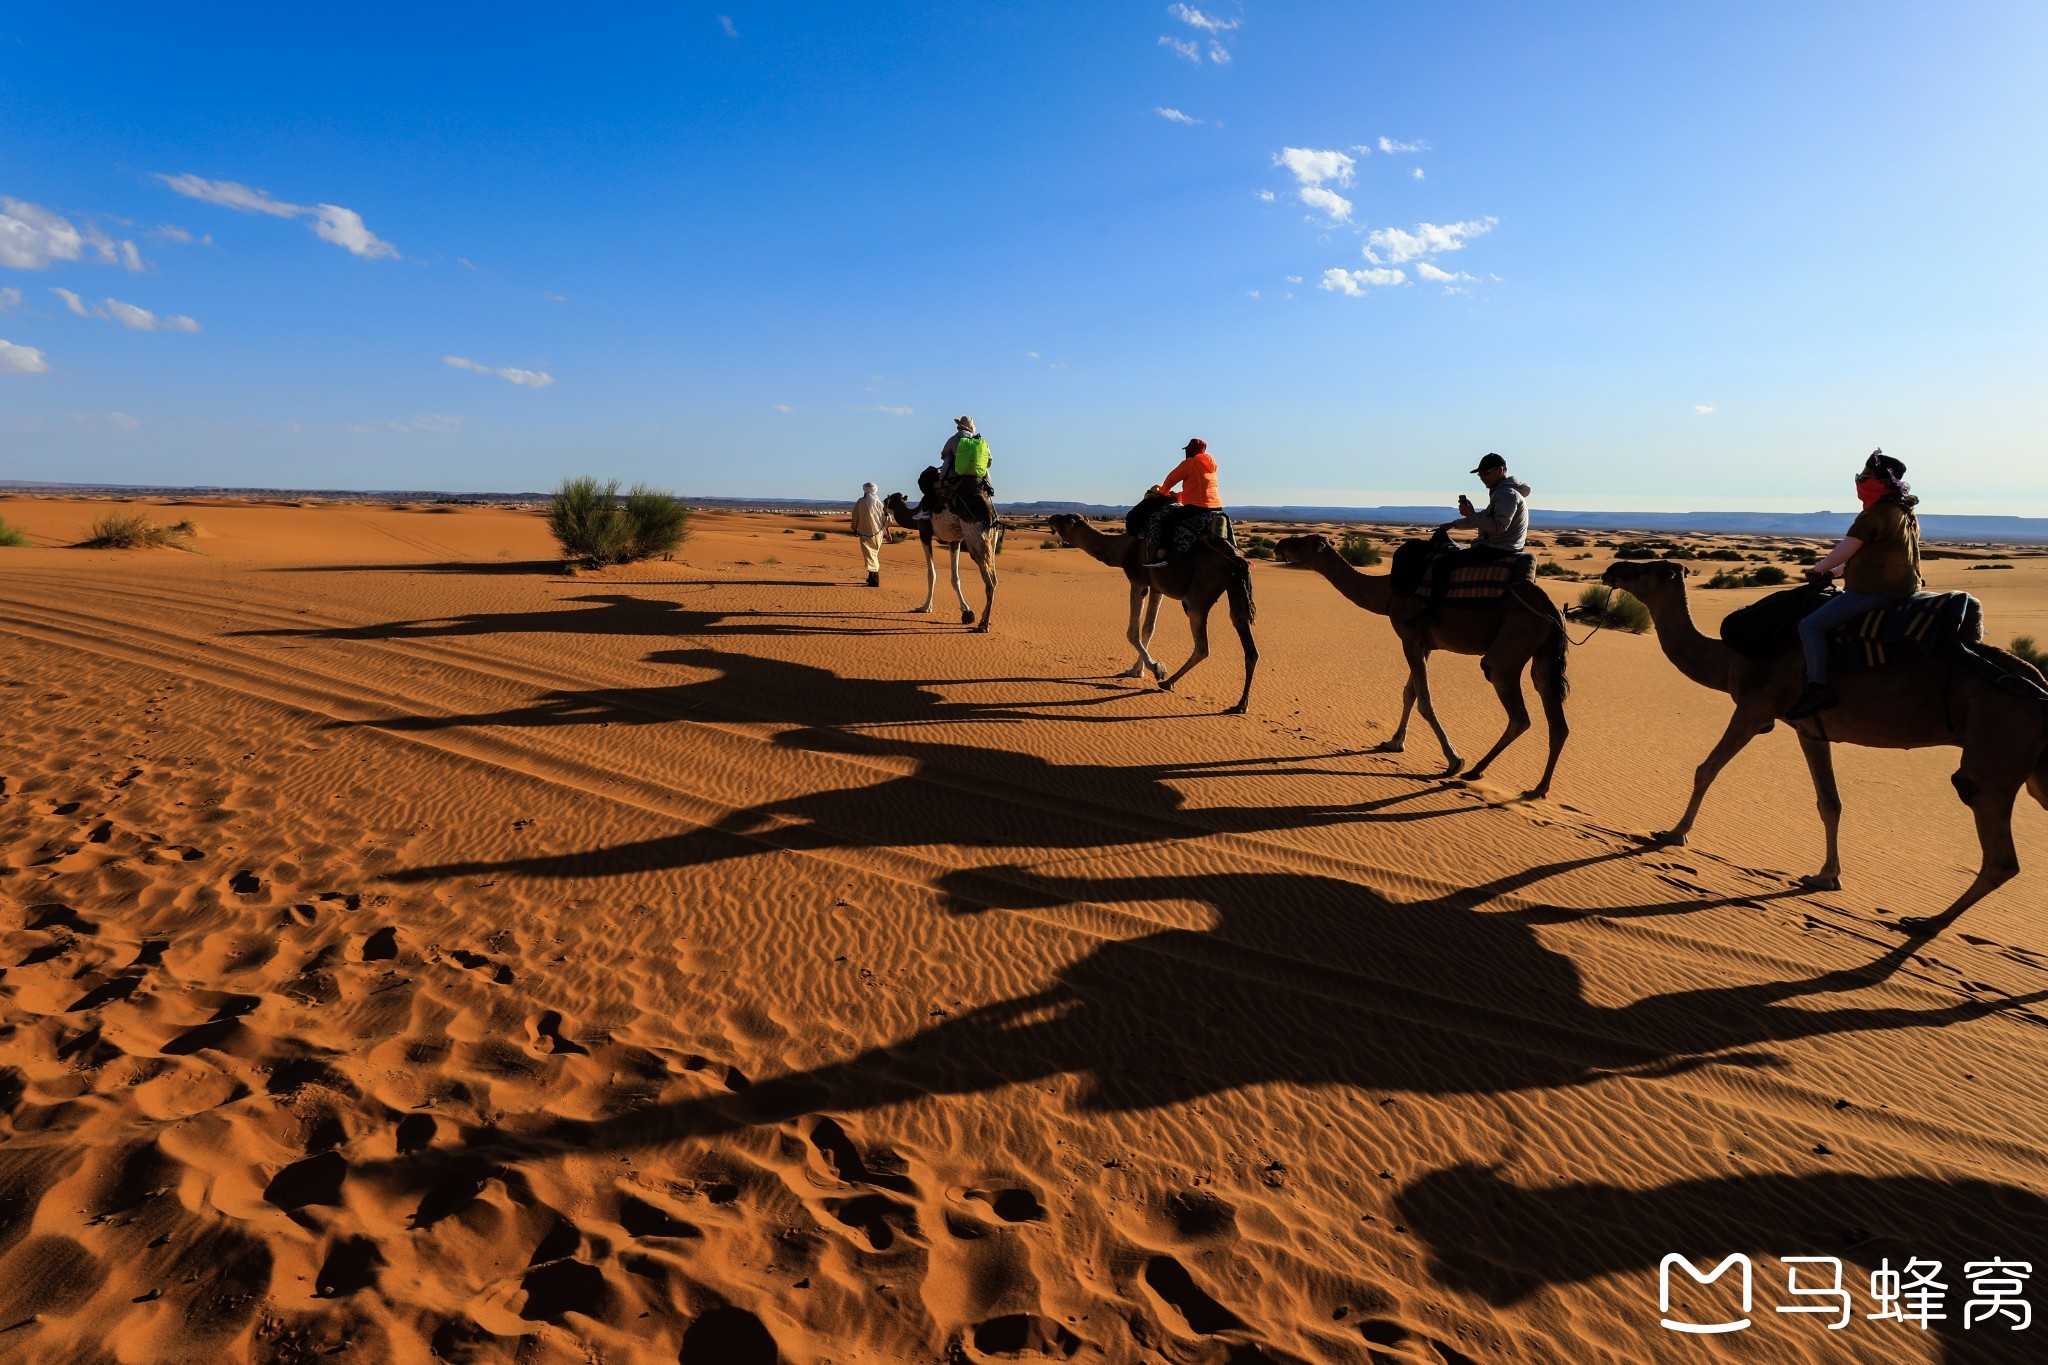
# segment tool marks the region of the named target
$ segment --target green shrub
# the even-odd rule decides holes
[[[1990,563],[1974,564],[1966,567],[1970,570],[2009,570],[2013,568],[2012,564],[2001,562],[1997,563]],[[26,543],[21,541],[11,542],[0,539],[0,544],[11,543]],[[6,532],[0,529],[0,536],[4,536]]]
[[[1647,546],[1635,543],[1629,543],[1615,547],[1615,558],[1619,560],[1649,560],[1657,557],[1657,552]]]
[[[142,513],[123,512],[105,514],[94,521],[85,540],[78,544],[83,548],[117,548],[121,549],[179,547],[196,533],[197,528],[188,518],[170,526],[157,525]]]
[[[1704,586],[1709,589],[1732,589],[1747,586],[1746,577],[1738,572],[1723,570],[1716,573]]]
[[[1729,561],[1740,562],[1745,556],[1738,550],[1723,547],[1699,553],[1698,558],[1715,561]]]
[[[4,520],[0,520],[0,547],[26,547],[31,543],[25,533],[19,528],[7,524]]]
[[[1789,576],[1785,569],[1776,565],[1766,564],[1750,571],[1748,577],[1751,584],[1761,586],[1776,586],[1788,582]]]
[[[1539,563],[1534,571],[1537,577],[1574,577],[1573,572],[1554,562],[1545,561]]]
[[[1548,542],[1534,537],[1527,537],[1525,540],[1525,548],[1548,548]]]
[[[814,541],[823,541],[827,539],[827,534],[823,531],[813,531],[811,538]]]
[[[690,537],[692,513],[679,497],[637,483],[621,499],[616,479],[602,483],[590,476],[565,480],[551,500],[548,515],[549,528],[567,557],[597,566],[670,555]]]
[[[1577,616],[1605,627],[1641,634],[1651,629],[1652,620],[1648,608],[1627,593],[1617,593],[1607,585],[1597,583],[1586,586],[1578,600]]]
[[[1554,538],[1555,546],[1569,548],[1583,548],[1587,543],[1584,537],[1573,535],[1559,535]]]
[[[1817,562],[1820,556],[1817,550],[1806,547],[1788,547],[1779,554],[1780,561],[1797,563],[1803,565],[1811,565]]]
[[[1344,560],[1353,566],[1366,567],[1377,565],[1382,561],[1382,554],[1378,547],[1372,544],[1365,534],[1358,532],[1346,532],[1342,538],[1338,551]]]
[[[1039,548],[1044,549],[1057,549],[1064,548],[1066,543],[1057,538],[1047,538],[1040,541]]]
[[[2043,672],[2048,674],[2048,652],[2038,648],[2034,637],[2030,635],[2014,636],[2009,645],[2009,652]]]

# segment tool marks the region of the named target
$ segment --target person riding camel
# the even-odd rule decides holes
[[[1176,497],[1180,507],[1186,509],[1202,509],[1213,515],[1205,519],[1211,526],[1223,507],[1217,481],[1217,462],[1209,453],[1204,439],[1189,439],[1183,449],[1183,457],[1155,488],[1159,493]],[[1166,563],[1164,552],[1166,543],[1163,534],[1158,542],[1149,536],[1145,538],[1140,566],[1148,568],[1163,567]]]
[[[1459,518],[1435,528],[1434,539],[1445,553],[1437,555],[1431,569],[1435,594],[1440,599],[1452,568],[1506,558],[1523,553],[1529,525],[1527,498],[1531,487],[1509,476],[1505,458],[1489,451],[1472,471],[1489,491],[1489,501],[1483,512],[1463,493],[1458,499]],[[1450,539],[1451,531],[1472,530],[1477,532],[1470,547],[1462,547]]]
[[[1806,665],[1806,687],[1785,714],[1788,719],[1801,719],[1838,705],[1839,698],[1828,681],[1829,631],[1868,611],[1917,595],[1922,586],[1916,499],[1903,477],[1907,466],[1879,450],[1873,451],[1855,478],[1855,489],[1863,508],[1844,538],[1805,572],[1810,582],[1822,584],[1841,574],[1844,588],[1801,620],[1798,629]]]
[[[971,416],[963,415],[956,418],[956,430],[943,445],[935,486],[925,490],[916,515],[916,519],[927,519],[935,512],[945,508],[958,487],[965,481],[992,501],[993,491],[986,476],[993,459],[985,439],[981,437]]]

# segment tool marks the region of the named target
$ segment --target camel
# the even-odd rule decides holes
[[[1472,609],[1446,604],[1429,617],[1418,599],[1394,594],[1391,574],[1371,575],[1358,572],[1321,534],[1283,538],[1274,548],[1284,561],[1317,571],[1355,605],[1390,619],[1409,667],[1396,733],[1374,751],[1396,753],[1403,751],[1411,714],[1418,708],[1438,740],[1446,762],[1445,778],[1460,774],[1463,762],[1434,712],[1428,681],[1428,655],[1436,649],[1479,656],[1482,674],[1491,682],[1508,719],[1503,735],[1466,775],[1478,780],[1505,749],[1531,727],[1521,683],[1523,671],[1533,663],[1532,680],[1543,707],[1549,739],[1549,754],[1541,780],[1524,794],[1533,800],[1546,796],[1569,732],[1563,705],[1570,691],[1566,670],[1566,639],[1562,615],[1546,593],[1532,584],[1514,584],[1509,589],[1510,602],[1497,608]]]
[[[2048,704],[2006,690],[1974,668],[1931,655],[1837,680],[1841,704],[1807,719],[1787,722],[1797,735],[1813,782],[1825,837],[1825,860],[1820,871],[1799,881],[1815,890],[1840,890],[1839,824],[1841,807],[1830,750],[1836,742],[1883,748],[1961,747],[1960,765],[1950,781],[1975,818],[1981,855],[1979,874],[1958,898],[1938,915],[1901,918],[1899,927],[1914,934],[1935,934],[2020,870],[2010,825],[2021,786],[2048,808]],[[1697,769],[1691,799],[1679,823],[1653,841],[1684,845],[1709,788],[1724,766],[1756,736],[1769,732],[1803,689],[1803,658],[1795,640],[1769,660],[1754,660],[1699,632],[1690,616],[1685,587],[1686,566],[1672,563],[1622,561],[1607,569],[1602,581],[1639,599],[1651,612],[1661,649],[1679,671],[1698,684],[1731,695],[1735,708],[1724,734]],[[2039,685],[2042,674],[2005,651],[1980,645],[1976,651],[2004,670]]]
[[[1190,554],[1174,557],[1163,567],[1147,568],[1141,564],[1142,540],[1129,534],[1106,535],[1076,514],[1056,514],[1048,522],[1053,533],[1098,561],[1122,571],[1129,586],[1130,615],[1127,637],[1137,650],[1137,661],[1122,676],[1141,677],[1149,670],[1162,689],[1168,691],[1209,654],[1208,617],[1218,598],[1227,596],[1231,620],[1240,638],[1245,660],[1242,695],[1224,714],[1244,714],[1259,654],[1252,631],[1255,613],[1248,562],[1236,554],[1204,542]],[[1189,623],[1194,649],[1185,663],[1170,676],[1148,650],[1161,600],[1167,596],[1181,602]]]
[[[960,603],[962,624],[976,624],[976,616],[963,594],[959,571],[960,552],[963,544],[980,572],[985,587],[985,606],[975,631],[988,631],[997,581],[991,559],[1001,543],[1001,529],[979,521],[966,519],[949,509],[935,512],[927,519],[917,519],[903,494],[895,491],[884,500],[884,507],[898,526],[919,534],[927,567],[928,588],[926,601],[913,612],[926,613],[932,611],[937,579],[933,548],[935,538],[950,549],[951,585]]]

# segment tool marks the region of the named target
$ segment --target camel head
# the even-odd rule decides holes
[[[1052,515],[1048,521],[1049,530],[1058,538],[1072,543],[1071,532],[1083,523],[1083,519],[1075,514],[1061,513]]]
[[[908,504],[905,495],[900,492],[892,492],[883,499],[884,508],[892,512],[908,511]]]
[[[1684,596],[1684,579],[1690,574],[1690,569],[1682,564],[1666,560],[1639,561],[1621,560],[1613,563],[1603,573],[1601,581],[1608,586],[1627,592],[1647,605],[1655,605],[1657,601]]]
[[[1338,553],[1327,538],[1319,534],[1304,534],[1279,540],[1274,547],[1275,554],[1283,561],[1297,566],[1310,567],[1318,558],[1332,556]]]

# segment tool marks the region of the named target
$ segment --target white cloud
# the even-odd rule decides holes
[[[1423,168],[1419,166],[1413,169],[1412,173],[1412,177],[1417,180],[1425,179],[1425,173]]]
[[[1392,228],[1377,230],[1369,234],[1364,254],[1367,260],[1376,264],[1381,263],[1383,252],[1386,260],[1398,264],[1424,256],[1463,248],[1467,239],[1485,234],[1498,223],[1497,217],[1487,218],[1443,225],[1422,223],[1412,232]]]
[[[1345,222],[1349,220],[1353,207],[1352,202],[1330,190],[1315,186],[1300,189],[1298,197],[1302,203],[1321,212],[1333,222]]]
[[[100,304],[89,305],[75,292],[53,285],[52,290],[75,315],[117,322],[133,331],[159,331],[197,332],[203,329],[195,320],[185,315],[160,316],[147,309],[112,298],[105,298]]]
[[[785,414],[793,414],[796,410],[794,406],[786,403],[778,402],[773,405],[775,411]]]
[[[153,233],[160,238],[185,245],[196,245],[210,247],[214,245],[213,239],[210,234],[197,235],[174,224],[161,224]]]
[[[1199,125],[1203,121],[1185,114],[1177,108],[1155,107],[1155,114],[1168,121],[1191,126]]]
[[[1034,350],[1027,352],[1027,357],[1035,360],[1040,358],[1040,353]]]
[[[347,430],[355,434],[412,433],[417,432],[446,434],[460,432],[466,419],[456,415],[433,414],[415,416],[410,422],[390,421],[348,424]]]
[[[1185,24],[1212,33],[1232,32],[1240,26],[1242,20],[1217,18],[1182,3],[1168,5],[1168,13]]]
[[[1255,196],[1262,202],[1270,203],[1275,201],[1276,197],[1274,191],[1267,189],[1260,189],[1255,192]]]
[[[541,297],[545,300],[558,303],[567,301],[566,296],[561,294],[548,291],[543,291]]]
[[[0,340],[0,374],[29,374],[46,372],[49,368],[40,349]]]
[[[1258,299],[1261,295],[1259,290],[1254,289],[1246,291],[1247,297],[1254,299]]]
[[[1399,269],[1378,268],[1356,271],[1348,271],[1341,268],[1330,268],[1325,271],[1319,287],[1324,290],[1338,292],[1354,297],[1363,296],[1366,286],[1389,286],[1405,282],[1405,273]]]
[[[9,288],[0,289],[0,312],[4,312],[20,306],[23,301],[23,296],[19,288]]]
[[[191,198],[246,213],[288,218],[309,218],[315,235],[364,259],[396,259],[400,254],[394,245],[375,236],[355,211],[332,204],[307,206],[278,201],[267,192],[234,182],[208,180],[190,173],[174,176],[159,173],[157,178],[173,191]]]
[[[1298,284],[1302,283],[1303,277],[1298,275],[1289,275],[1285,277],[1287,283],[1294,284]]]
[[[1446,271],[1424,259],[1415,266],[1418,278],[1436,283],[1453,284],[1473,281],[1474,277],[1466,273]]]
[[[551,385],[555,379],[548,373],[510,367],[490,367],[463,357],[449,355],[444,357],[444,362],[449,366],[481,374],[496,376],[516,384],[537,389]]]
[[[376,237],[365,225],[360,215],[351,210],[331,204],[322,204],[312,210],[315,220],[312,225],[317,236],[365,259],[396,259],[400,254],[393,245]]]
[[[720,26],[727,37],[737,39],[739,35],[733,20],[728,16],[721,14],[718,18]]]
[[[1231,60],[1231,53],[1220,43],[1213,40],[1209,43],[1208,55],[1211,62],[1218,65],[1228,65]]]
[[[58,261],[75,262],[84,260],[89,254],[101,263],[115,264],[134,272],[144,268],[144,263],[132,241],[113,239],[92,224],[81,229],[60,215],[34,204],[0,195],[0,265],[18,269],[43,269]]]
[[[1198,43],[1162,35],[1158,40],[1158,45],[1168,48],[1179,56],[1197,64],[1202,60]]]
[[[1378,139],[1378,147],[1381,152],[1390,154],[1419,152],[1429,149],[1426,141],[1400,142],[1383,136]]]
[[[102,420],[105,426],[118,431],[129,432],[137,430],[143,425],[140,420],[130,415],[115,411],[106,414]]]
[[[1340,151],[1287,147],[1274,157],[1274,164],[1283,166],[1293,174],[1301,185],[1311,187],[1333,181],[1339,185],[1349,185],[1352,181],[1356,161],[1349,155]]]
[[[1697,414],[1703,416],[1710,416],[1715,414],[1718,406],[1712,402],[1707,402],[1693,405],[1693,411]]]
[[[913,415],[914,409],[908,406],[874,405],[856,406],[850,410],[880,413],[900,417]]]

